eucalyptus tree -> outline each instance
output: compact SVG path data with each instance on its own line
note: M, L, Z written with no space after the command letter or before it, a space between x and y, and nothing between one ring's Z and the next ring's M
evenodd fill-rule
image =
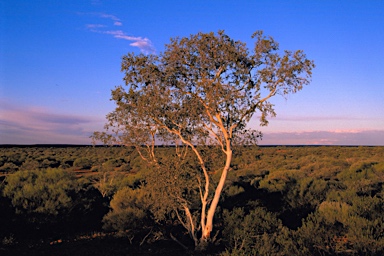
M232 160L234 145L254 143L260 133L247 127L252 117L257 116L262 127L268 124L268 117L275 116L274 105L270 102L271 98L277 95L285 96L297 92L310 82L314 62L308 59L302 50L292 51L280 51L278 43L271 37L264 36L262 31L255 32L252 36L255 42L251 53L245 43L231 39L223 30L216 33L199 33L188 37L171 39L170 43L165 46L165 51L158 55L128 54L123 56L121 69L125 74L124 78L125 86L119 86L112 90L112 99L116 104L116 109L107 115L106 131L94 133L93 138L108 143L134 146L144 160L159 166L163 164L157 158L155 149L157 144L173 144L177 155L181 160L185 155L182 151L191 150L199 163L198 171L201 175L193 176L197 185L200 204L197 222L190 208L189 200L179 200L179 209L184 215L180 219L188 230L198 247L205 245L211 240L214 217ZM225 160L220 171L220 177L216 183L211 179L213 171L209 169L209 162L214 160L202 156L201 146L214 145L220 149Z

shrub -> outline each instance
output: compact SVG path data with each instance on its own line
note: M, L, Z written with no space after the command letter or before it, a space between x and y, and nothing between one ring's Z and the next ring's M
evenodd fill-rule
M296 252L290 255L306 256L305 255L336 255L337 242L341 245L343 234L340 230L340 225L335 225L327 222L317 213L313 213L308 216L303 222L302 226L296 231L292 232L292 241L294 245L292 248L296 248Z
M261 180L259 184L259 188L266 189L270 192L286 192L286 191L292 183L295 183L300 174L300 172L296 170L278 170L280 171L275 171L268 174L265 178Z
M35 170L39 168L40 166L39 162L33 159L30 158L28 159L24 162L20 168L20 170Z
M382 198L374 197L360 197L347 190L336 193L332 193L331 200L322 202L315 213L311 214L308 218L303 221L303 225L295 233L294 240L299 251L306 253L311 253L331 255L338 254L369 255L382 255L384 252L384 217L381 215L384 210L384 203Z
M223 231L223 235L229 246L228 250L222 255L276 255L285 252L289 247L290 241L287 229L283 227L281 221L272 213L261 207L258 207L246 214L242 208L234 208L232 211L224 210L223 215L225 227Z
M104 163L103 163L102 167L107 171L112 171L116 170L116 168L121 166L124 162L123 159L111 159L109 160Z
M244 188L236 185L231 185L233 186L230 186L225 189L224 194L228 197L230 197L235 196L244 192L245 191Z
M17 171L19 168L18 166L13 163L9 162L6 163L2 166L0 168L0 172L8 173L12 173Z
M92 161L87 158L83 157L79 158L78 158L74 161L73 166L78 168L81 169L90 169L92 166Z
M148 199L148 195L144 189L136 189L134 190L128 187L125 187L117 192L113 197L110 203L111 210L103 219L104 226L102 227L106 230L123 231L140 227L142 228L144 221L148 215L149 203Z
M69 193L78 191L79 187L77 181L73 175L69 172L64 171L60 169L46 169L48 170L19 171L6 177L6 184L4 188L4 195L12 200L12 205L16 208L17 212L22 213L24 212L29 214L36 213L51 215L56 215L64 209L69 209L72 205L72 200Z
M285 195L287 199L287 203L293 208L298 208L302 206L309 205L313 207L318 205L325 200L327 193L330 188L330 181L325 181L321 179L315 179L312 177L306 177L301 179L298 179L296 183L292 184Z

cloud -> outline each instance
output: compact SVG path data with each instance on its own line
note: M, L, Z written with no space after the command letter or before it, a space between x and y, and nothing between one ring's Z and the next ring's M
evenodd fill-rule
M260 141L260 145L356 145L379 146L384 146L384 130L332 130L330 131L315 131L293 132L274 132L272 133L264 132L262 141Z
M123 39L125 40L132 41L134 42L130 44L131 46L138 47L142 52L146 54L155 52L155 48L153 46L151 41L147 38L138 37L130 36L126 35L125 33L120 30L116 30L118 31L107 31L104 33L113 35L116 38Z
M281 121L291 121L295 122L295 121L299 122L303 121L307 122L308 121L321 121L338 120L336 121L345 120L369 120L368 118L364 117L359 117L339 116L282 116L276 115L278 116L274 117L274 120Z
M110 14L101 13L97 15L99 15L99 17L103 18L112 19L110 20L114 21L114 25L119 26L123 25L122 24L121 20L115 16Z
M121 30L102 30L108 26L101 24L88 24L87 23L86 28L92 32L111 35L115 38L119 39L123 39L128 41L132 41L130 44L130 46L136 47L140 49L140 51L146 54L155 53L155 49L151 41L147 38L139 37L135 36L131 36L127 34ZM103 18L112 20L114 26L122 26L123 24L119 18L114 15L103 13L91 13L91 15L94 15ZM83 13L78 13L81 14Z
M134 42L129 45L136 47L137 47L143 52L146 54L155 52L155 50L151 42L148 38L136 37L127 35L121 30L115 30L111 31L99 31L99 33L109 34L114 36L115 38L122 39L130 41L132 41Z
M58 113L44 108L34 107L20 107L10 104L3 100L0 103L0 144L90 144L91 141L89 137L94 131L102 129L106 119L79 115ZM312 130L297 132L263 132L263 140L260 141L260 145L355 145L384 146L384 130L356 129L337 129L325 131L310 131Z
M88 24L85 26L89 29L93 29L107 27L105 25L99 24Z
M104 121L92 117L72 115L70 114L61 114L50 111L46 109L33 107L27 107L22 109L8 104L1 104L2 112L0 118L0 144L43 144L47 143L52 144L91 144L89 137L94 130L101 129L97 126Z
M349 133L351 134L356 133L360 133L365 131L363 130L354 129L344 130L340 130L336 129L338 130L329 131L329 132L338 133Z

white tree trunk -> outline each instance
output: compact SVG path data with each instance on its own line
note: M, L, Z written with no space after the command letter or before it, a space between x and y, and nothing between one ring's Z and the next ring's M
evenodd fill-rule
M211 232L213 227L213 220L218 203L225 183L226 179L230 166L232 158L232 150L230 146L230 142L227 143L226 158L226 164L224 168L223 169L219 182L216 188L215 193L209 208L206 218L206 222L204 230L202 230L202 235L201 240L203 241L207 241L210 237Z

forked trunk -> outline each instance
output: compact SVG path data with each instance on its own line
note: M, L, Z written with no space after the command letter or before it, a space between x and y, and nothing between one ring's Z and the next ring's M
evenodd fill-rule
M209 243L211 239L211 234L213 227L213 221L216 209L224 186L229 169L232 158L232 151L229 146L226 152L226 164L223 170L218 184L216 188L215 193L207 213L205 225L203 230L202 231L201 239L200 239L197 250L205 250Z

